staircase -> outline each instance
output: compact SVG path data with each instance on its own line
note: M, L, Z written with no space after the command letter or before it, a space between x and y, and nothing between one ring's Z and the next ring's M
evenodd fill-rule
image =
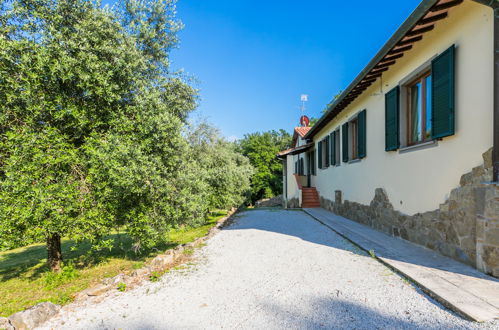
M320 207L320 202L318 193L316 189L317 188L312 187L308 188L304 187L302 189L302 208L316 208Z

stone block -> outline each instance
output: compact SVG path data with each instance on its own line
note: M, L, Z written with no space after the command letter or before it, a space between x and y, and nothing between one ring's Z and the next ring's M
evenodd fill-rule
M465 173L467 174L463 174L460 179L460 185L463 186L470 184L473 182L473 173Z
M49 319L57 314L60 310L61 306L54 304L50 302L43 302L23 311L14 314L9 317L10 323L17 329L32 329L39 326Z
M499 247L499 229L495 228L487 228L485 231L485 244L488 245L492 246Z
M131 275L134 277L144 278L149 276L151 273L151 269L147 268L149 267L143 267L145 268L138 269L133 271Z
M159 271L163 270L169 266L170 264L174 263L174 255L170 254L166 255L167 254L163 255L159 255L154 258L151 262L150 265L151 269L155 271Z
M335 203L338 204L342 204L343 201L342 192L341 190L336 190L335 193Z
M486 266L486 268L491 270L497 267L499 267L499 247L483 246L482 249L482 253L480 256L482 260Z
M113 285L109 284L99 284L95 286L87 289L81 292L81 294L84 294L88 296L97 296L101 295L105 293L113 288Z
M11 323L9 319L5 317L0 317L0 329L10 330L14 330L15 329L13 325Z
M107 285L113 286L117 286L120 283L125 281L125 275L123 274L119 274L111 278L107 278L102 281L102 284Z
M492 168L493 164L492 159L493 159L492 154L493 148L490 148L489 150L482 154L482 157L484 162L483 166L488 169L488 168Z

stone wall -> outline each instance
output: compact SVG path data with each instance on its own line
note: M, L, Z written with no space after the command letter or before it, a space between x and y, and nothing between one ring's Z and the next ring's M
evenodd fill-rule
M448 200L436 210L410 216L395 210L383 188L376 189L374 197L369 206L347 200L342 201L342 191L336 191L334 198L329 199L325 196L321 196L321 206L335 213L355 221L372 227L393 236L402 238L437 251L444 255L478 268L499 278L499 189L497 185L483 183L491 181L492 175L492 163L491 159L492 149L483 155L484 164L475 168L469 173L462 176L459 187L452 190Z
M488 185L483 185L478 193L482 203L480 205L484 206L478 209L478 213L476 227L477 247L476 251L477 255L477 268L496 277L499 277L499 184L490 184Z
M277 196L272 198L262 199L258 201L255 203L255 207L275 207L282 206L283 204L283 196L281 195Z
M297 198L292 198L287 201L287 208L299 208L300 206L299 199Z

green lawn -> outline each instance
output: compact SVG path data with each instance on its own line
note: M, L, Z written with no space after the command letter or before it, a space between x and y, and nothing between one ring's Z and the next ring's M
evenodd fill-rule
M43 301L49 301L59 304L64 304L70 302L74 294L85 289L107 277L112 277L122 272L130 272L134 269L140 268L157 254L181 244L187 243L206 235L219 219L227 214L223 211L218 211L208 218L204 225L194 228L185 228L174 230L169 234L169 243L161 245L137 255L131 250L132 240L125 235L116 233L109 236L114 242L112 249L97 252L90 250L90 243L82 243L77 246L73 240L64 240L62 246L65 264L74 266L68 267L59 275L52 274L45 265L46 259L46 250L44 244L36 244L0 253L0 316L7 316Z

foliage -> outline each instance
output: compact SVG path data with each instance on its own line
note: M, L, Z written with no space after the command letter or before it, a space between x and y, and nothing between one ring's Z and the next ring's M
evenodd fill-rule
M309 126L312 127L318 122L319 118L313 117L311 117L310 120ZM326 110L322 113L326 113L324 112L327 111L327 107Z
M127 287L126 283L122 282L120 282L119 284L118 282L117 289L117 290L121 292L125 292Z
M191 163L189 168L195 171L197 175L204 179L206 196L197 195L201 198L206 198L209 209L227 209L233 206L240 206L250 194L250 177L253 173L253 168L250 164L248 159L239 153L235 144L227 141L220 136L220 132L214 127L203 121L196 126L192 126L187 136L191 146Z
M282 161L277 158L277 153L290 147L292 136L282 129L278 131L271 131L260 133L259 132L245 135L238 143L240 152L248 158L255 169L255 172L251 178L251 200L254 202L262 198L267 198L282 194Z
M47 272L44 277L45 283L45 287L48 289L53 289L73 280L79 277L79 273L75 268L74 264L70 263L68 265L64 265L61 272L57 273L51 272Z
M0 0L0 247L11 248L58 237L91 241L96 249L109 248L111 242L102 238L114 228L123 228L134 241L134 249L138 251L157 245L171 228L186 224L202 223L211 207L226 207L239 203L246 189L245 178L250 173L246 161L228 144L218 139L206 149L206 153L212 153L206 162L199 158L196 147L182 134L188 114L196 108L196 92L178 74L170 72L168 55L177 42L177 33L182 25L175 17L175 0L124 0L111 9L101 7L99 2L84 0Z

